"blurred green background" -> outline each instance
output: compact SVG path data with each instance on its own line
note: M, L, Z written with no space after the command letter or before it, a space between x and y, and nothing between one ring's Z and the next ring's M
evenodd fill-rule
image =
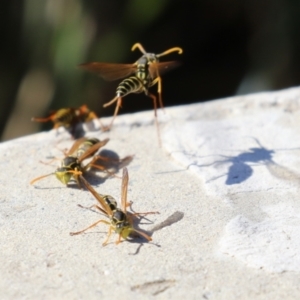
M160 53L174 46L183 47L184 55L171 54L161 60L181 60L182 66L163 76L163 100L165 106L169 106L209 100L234 95L266 90L273 90L298 85L300 81L299 41L300 33L300 1L290 0L241 1L237 0L50 0L11 0L0 2L1 41L0 54L0 97L1 101L0 120L1 139L6 140L39 131L41 125L30 121L31 117L42 117L48 115L49 110L70 106L75 107L86 104L100 116L111 116L114 107L102 109L102 104L114 98L116 86L121 81L107 82L95 75L76 68L78 64L91 61L118 63L134 63L141 55L138 51L130 52L133 43L140 42L148 52ZM125 96L120 114L153 108L151 99L142 94ZM152 92L157 93L154 86Z

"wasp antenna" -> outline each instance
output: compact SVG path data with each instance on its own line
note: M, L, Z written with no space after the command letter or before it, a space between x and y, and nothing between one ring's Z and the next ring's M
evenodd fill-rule
M53 175L56 173L52 173L38 177L34 179L30 182L31 185L37 181L46 177L51 176L49 175Z
M133 51L137 48L144 54L146 54L146 52L142 45L140 43L136 43L132 46L131 51Z
M174 52L178 52L178 54L182 54L183 52L182 48L178 47L174 47L170 49L163 52L163 53L156 55L156 57L159 57L164 56L170 53Z

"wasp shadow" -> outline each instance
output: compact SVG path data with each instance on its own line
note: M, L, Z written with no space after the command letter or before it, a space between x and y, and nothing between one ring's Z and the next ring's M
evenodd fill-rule
M235 156L229 156L219 155L225 159L213 162L212 164L204 165L200 166L206 166L226 164L230 164L229 168L227 173L213 178L208 181L209 182L217 179L221 177L226 176L225 184L228 185L240 184L250 178L254 174L253 167L260 165L265 165L273 176L276 173L269 170L276 169L272 166L276 166L277 174L281 170L286 173L293 173L293 176L295 176L294 172L285 167L281 166L273 161L273 155L278 151L300 150L300 148L271 150L266 148L261 145L258 139L254 138L259 147L254 147ZM275 176L279 178L279 175Z
M137 222L134 222L135 226L135 228L151 237L153 236L154 232L162 229L169 226L182 220L184 216L184 212L176 211L166 219L158 224L155 225L149 230L148 231L140 229L138 226L141 224L141 220L146 218L142 216ZM146 240L142 237L138 235L138 233L133 232L132 237L134 239L127 240L132 243L137 243L137 238L138 239L142 239L141 238L145 241L143 242L138 242L140 244L137 249L135 253L130 253L130 255L137 255L145 242ZM159 245L154 243L150 243L158 247L162 247Z
M130 164L134 157L135 156L127 156L120 159L119 155L115 152L111 150L103 149L96 155L98 158L88 170L84 172L84 177L90 184L95 186L103 184L107 179L114 177L118 177L116 174L123 168ZM71 187L75 188L75 184Z
M265 164L274 163L272 159L273 155L276 152L273 150L269 150L265 148L261 148L255 147L257 148L251 148L247 151L243 152L236 156L228 158L223 162L227 162L231 163L228 171L227 176L225 183L226 185L230 185L239 184L245 181L253 175L253 163L258 165Z
M94 122L90 121L88 122L79 122L69 127L65 127L65 128L74 140L81 138L85 136L88 131L88 133L93 132L97 132L101 131L100 128L95 125Z
M74 140L81 138L85 136L84 124L80 122L80 123L77 124L70 127L71 128L66 128L66 132L67 130L68 132Z
M118 154L111 150L103 149L96 155L98 158L96 162L95 162L91 168L91 169L95 171L98 170L106 172L109 176L113 175L118 172L123 168L129 165L132 161L134 157L133 155L129 155L123 158L120 158Z

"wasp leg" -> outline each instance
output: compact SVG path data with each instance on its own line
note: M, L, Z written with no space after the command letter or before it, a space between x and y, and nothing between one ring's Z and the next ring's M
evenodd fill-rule
M81 206L83 205L78 204L79 207L82 208L90 210L94 212L96 212L92 209L95 208L96 208L100 211L101 211L102 214L107 215L107 213L99 206L95 204L89 207Z
M90 112L89 115L88 121L91 120L96 119L98 122L100 126L102 131L107 131L108 129L108 127L103 124L100 119L94 112Z
M80 177L81 175L82 177L82 171L74 170L68 170L70 171L66 171L66 173L70 173L74 175L73 176L76 182L80 189L82 189L82 187L79 179ZM66 184L67 186L67 183Z
M105 172L111 176L115 177L120 178L120 177L109 171L103 166L95 164L96 161L102 157L100 156L95 156L90 163L87 164L84 168L84 170L86 170L91 167L93 167L102 171Z
M63 125L60 123L56 123L55 125L54 123L53 129L57 129Z
M112 227L110 223L106 221L103 221L107 224L110 225L108 234L106 239L103 243L103 244L101 245L106 246L108 242L111 235L112 229Z
M120 242L121 244L121 239L122 237L120 233L118 237L118 238L115 243L118 245Z
M131 213L131 216L136 216L145 215L143 216L150 214L161 214L157 211L155 212L137 212Z
M132 230L134 231L149 241L152 241L152 238L148 235L138 230L134 229Z
M161 146L161 142L160 133L158 121L157 116L157 100L155 96L155 95L152 94L147 91L146 94L148 96L151 98L152 98L154 106L155 123L157 130L157 134L159 142L160 147Z
M107 130L109 130L111 128L114 121L118 113L119 109L122 105L122 98L119 96L117 96L114 98L109 102L104 104L103 107L106 107L112 104L117 101L116 107L114 113L111 123L107 126Z
M145 213L138 213L127 215L128 218L131 225L133 223L132 218L134 216L144 214L144 215L149 214L155 214L159 212L147 212ZM141 236L148 240L148 241L152 241L152 238L148 235L134 228L131 230L137 233Z
M152 85L155 85L157 82L158 88L157 90L159 98L159 103L160 107L164 112L164 106L162 100L162 85L161 83L162 81L160 76L158 76L152 83Z
M80 189L82 189L81 183L79 179L79 175L80 177L82 173L80 175L76 174L73 175L74 179L75 177L76 182Z
M88 167L93 167L107 173L110 177L111 176L121 179L121 177L120 177L114 173L107 170L105 167L94 164L90 164L89 162Z
M94 212L93 208L97 208L97 209L101 210L98 205L95 204L90 206L90 207L83 206L80 204L77 205L77 206L84 209L90 210Z
M76 235L77 235L81 234L87 230L96 226L100 223L101 223L101 222L109 225L111 224L107 221L103 220L98 220L98 221L94 223L88 227L80 231L76 232L70 232L70 234L71 236Z
M54 119L54 115L50 115L49 117L43 118L37 118L35 117L31 118L31 121L40 122L45 122L52 121Z

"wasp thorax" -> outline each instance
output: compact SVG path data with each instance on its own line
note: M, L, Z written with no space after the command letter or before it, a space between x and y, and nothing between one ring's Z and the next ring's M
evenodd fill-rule
M78 164L79 166L79 162L77 157L73 156L68 156L63 159L61 165L62 163L62 167L73 167L71 166Z
M112 219L113 223L117 224L118 223L122 223L127 221L126 215L122 210L118 209L117 209L113 212Z
M150 63L153 63L158 62L158 59L155 54L149 53L148 53L144 55L137 61L138 66L139 65L146 65Z
M82 169L77 157L70 156L66 156L62 161L62 166L56 169L55 174L58 180L59 180L64 184L68 184L68 183L74 175L74 171L77 171L81 172L83 170Z
M130 233L132 230L132 229L129 222L128 222L126 214L122 211L122 210L118 209L114 211L112 217L112 223L115 228L116 233L117 233L121 234L123 238L127 238Z

